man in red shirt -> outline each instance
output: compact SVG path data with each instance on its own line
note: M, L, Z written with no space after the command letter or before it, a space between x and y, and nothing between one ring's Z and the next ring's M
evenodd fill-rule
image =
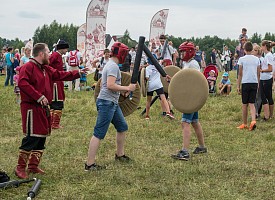
M24 64L20 69L18 85L20 89L21 101L22 128L25 136L22 140L19 153L18 164L15 170L15 173L18 177L23 179L28 178L28 174L26 172L26 167L28 162L28 173L35 173L44 174L44 171L38 168L43 151L46 139L46 137L50 135L51 131L51 118L48 106L51 102L53 98L53 89L54 81L67 81L79 78L81 73L86 73L87 69L79 70L68 72L59 71L49 66L49 49L47 45L43 43L37 43L33 49L33 56L28 63Z
M52 127L53 129L57 129L61 128L60 123L61 118L62 114L62 110L64 107L65 96L64 89L64 85L63 81L54 81L53 86L53 97L52 102L50 106L50 111L52 118ZM52 53L52 54L49 59L50 61L50 66L58 70L59 71L64 71L63 65L64 65L62 58L62 55L65 55L69 48L69 44L64 41L65 40L60 40L56 46L56 51Z

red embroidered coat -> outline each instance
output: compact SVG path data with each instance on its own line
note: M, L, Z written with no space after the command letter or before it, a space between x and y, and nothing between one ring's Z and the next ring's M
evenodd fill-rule
M63 81L54 81L53 88L53 101L63 101L65 100L64 85ZM53 52L50 57L49 59L50 61L50 66L58 70L59 71L64 71L63 67L63 63L62 56L59 52Z
M79 71L77 70L72 71L68 72L63 71L59 71L51 67L46 65L42 66L33 59L31 59L28 63L24 64L20 69L18 85L20 89L21 100L21 104L22 126L24 134L30 134L30 136L43 137L50 135L51 131L50 117L48 108L42 107L40 102L45 96L48 100L50 104L53 97L53 87L54 81L70 81L80 77Z

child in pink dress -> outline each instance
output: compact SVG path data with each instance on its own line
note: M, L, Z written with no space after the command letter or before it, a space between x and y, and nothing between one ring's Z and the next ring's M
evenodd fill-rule
M16 95L16 103L20 104L21 100L20 99L20 90L18 86L19 75L19 71L20 67L18 67L20 66L16 67L15 72L16 70L16 75L13 76L14 86L14 92Z

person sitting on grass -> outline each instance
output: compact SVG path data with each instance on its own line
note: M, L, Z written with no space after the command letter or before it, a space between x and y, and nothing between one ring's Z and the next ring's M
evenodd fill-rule
M150 106L153 94L155 92L159 95L161 106L163 110L166 114L166 116L170 118L170 119L174 119L174 117L172 113L170 112L170 108L164 93L163 86L160 78L160 74L153 64L149 58L148 59L149 66L146 67L146 78L148 82L147 100L146 105L146 115L145 119L150 119L149 114ZM153 54L155 58L157 57L155 56L157 55Z
M249 104L249 108L250 106L251 120L252 120L249 128L250 132L256 128L256 112L254 104L255 104L256 96L260 78L260 59L252 54L253 46L251 42L246 42L244 46L245 51L246 55L245 56L240 58L238 62L239 68L239 74L237 84L237 90L240 94L240 89L241 87L242 103L242 114L243 124L242 124L236 128L241 129L246 129L248 128L247 124L248 110L247 108Z
M219 94L228 96L230 94L231 90L231 83L230 81L228 72L224 72L223 75L221 82L219 84Z

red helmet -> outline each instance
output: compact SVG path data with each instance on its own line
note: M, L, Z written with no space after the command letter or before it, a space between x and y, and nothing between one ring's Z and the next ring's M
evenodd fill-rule
M179 48L180 52L184 52L185 51L186 53L184 57L181 59L184 61L188 61L195 56L195 47L193 43L191 42L185 42L183 43L179 46Z
M128 48L126 45L120 42L116 42L112 45L111 50L111 56L114 56L118 58L119 60L119 64L123 64L125 61L125 59L128 54L129 49Z

